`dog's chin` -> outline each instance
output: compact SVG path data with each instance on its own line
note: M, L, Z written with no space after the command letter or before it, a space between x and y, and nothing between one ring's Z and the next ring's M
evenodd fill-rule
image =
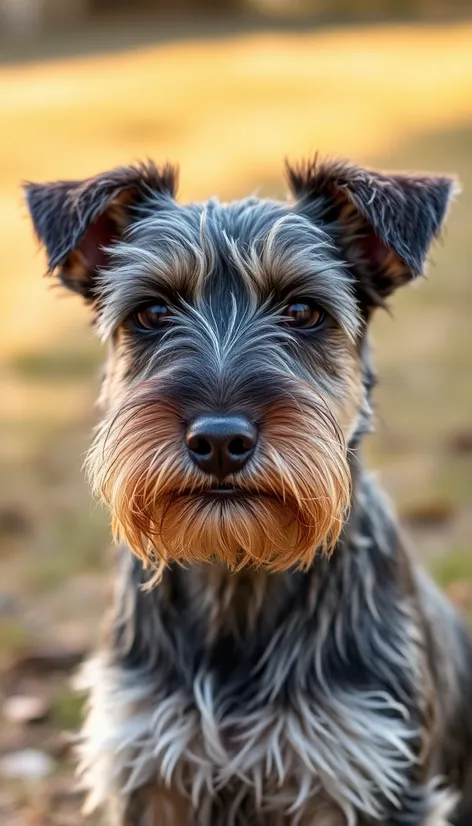
M227 485L218 485L203 490L193 491L176 491L155 503L151 513L137 515L136 511L121 515L118 528L133 550L149 565L177 562L184 564L205 564L216 562L225 564L230 570L235 571L248 567L262 568L272 571L283 571L294 567L305 568L310 565L317 550L326 549L332 539L332 531L339 528L331 519L332 514L323 513L317 524L309 523L295 501L284 501L271 492L253 491ZM143 534L148 541L143 543Z

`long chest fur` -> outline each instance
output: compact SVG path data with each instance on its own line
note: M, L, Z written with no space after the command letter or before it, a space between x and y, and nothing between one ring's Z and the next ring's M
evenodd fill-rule
M319 561L316 574L231 578L216 571L173 572L156 592L144 594L128 580L139 575L135 562L125 561L127 582L119 596L112 649L89 664L86 680L92 691L82 750L82 772L96 804L106 799L114 787L128 793L150 781L174 787L191 800L195 811L204 814L220 796L230 793L231 805L224 823L238 823L238 810L248 799L255 810L287 813L294 825L317 800L332 801L353 823L358 814L379 819L397 808L417 762L422 733L422 710L419 703L423 647L413 606L401 591L389 554L373 553L366 536L340 560Z

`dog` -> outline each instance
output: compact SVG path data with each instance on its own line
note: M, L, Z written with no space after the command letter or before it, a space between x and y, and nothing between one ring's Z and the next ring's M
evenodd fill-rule
M236 202L177 203L177 170L149 162L114 170L86 180L24 185L35 234L48 253L48 272L86 300L109 354L98 403L103 413L86 463L94 491L108 504L117 541L114 605L99 650L84 667L79 684L91 693L79 745L79 776L87 794L86 813L102 808L114 826L441 826L468 809L467 791L472 749L472 647L467 632L446 599L412 561L388 501L362 464L361 441L372 428L371 396L375 381L368 340L368 324L376 308L385 306L394 290L423 274L430 245L440 232L457 184L447 177L379 173L344 161L315 159L287 168L290 196L286 203L250 197Z

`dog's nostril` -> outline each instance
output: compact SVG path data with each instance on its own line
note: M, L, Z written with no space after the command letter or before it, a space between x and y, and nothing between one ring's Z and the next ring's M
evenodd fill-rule
M203 458L211 456L212 450L212 446L208 440L204 438L198 437L193 438L195 439L190 439L187 441L187 445L194 453Z
M242 437L236 437L230 441L228 445L228 449L229 453L233 456L241 456L247 453L253 446L249 439L245 439Z

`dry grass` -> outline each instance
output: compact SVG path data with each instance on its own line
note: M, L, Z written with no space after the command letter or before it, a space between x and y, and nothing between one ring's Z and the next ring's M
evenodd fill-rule
M100 356L79 301L51 290L41 277L43 258L37 254L18 191L19 180L82 176L145 156L181 163L183 198L203 198L217 191L225 199L259 188L262 194L283 195L282 157L299 158L317 149L384 166L456 171L464 182L465 194L453 210L445 245L436 250L430 280L394 299L394 322L385 314L376 321L377 362L383 379L377 395L381 416L378 436L369 452L406 517L420 553L468 614L472 608L472 572L468 557L472 520L470 493L472 477L471 293L472 214L472 24L446 27L352 29L294 35L264 34L182 42L116 54L0 68L0 105L3 143L0 158L0 242L2 323L0 327L0 543L0 599L8 606L0 620L0 637L11 654L41 640L92 641L104 598L103 550L109 541L106 517L92 507L79 469L93 419L92 405ZM62 698L60 716L75 716L75 705Z

